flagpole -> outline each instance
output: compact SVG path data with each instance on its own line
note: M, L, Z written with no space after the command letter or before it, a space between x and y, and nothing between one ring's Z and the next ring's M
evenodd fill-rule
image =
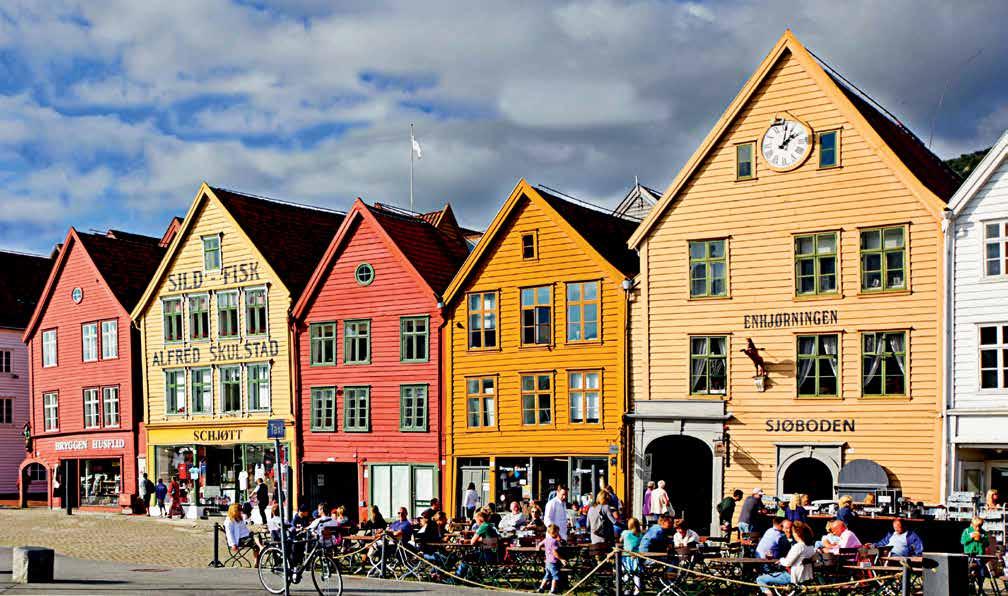
M414 138L413 129L414 125L411 121L410 126L410 147L409 145L410 157L409 184L410 211L413 211L414 207L413 182L413 165L414 147L413 149Z

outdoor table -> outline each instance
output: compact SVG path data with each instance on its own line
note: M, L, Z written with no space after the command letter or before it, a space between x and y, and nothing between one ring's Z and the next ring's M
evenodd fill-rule
M506 551L508 557L513 564L518 575L527 578L535 579L537 575L541 575L541 573L544 568L544 551L538 547L530 546L509 546Z

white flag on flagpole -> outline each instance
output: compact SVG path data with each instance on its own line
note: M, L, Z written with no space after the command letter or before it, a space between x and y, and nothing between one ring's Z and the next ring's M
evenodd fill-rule
M412 149L418 159L422 159L422 150L420 144L412 134L411 131L411 137Z

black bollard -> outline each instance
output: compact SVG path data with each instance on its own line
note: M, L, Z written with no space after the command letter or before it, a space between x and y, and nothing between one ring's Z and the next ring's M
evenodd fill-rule
M208 565L209 567L218 568L224 567L223 563L219 559L219 543L220 525L216 521L214 524L213 537L213 550L214 558Z
M385 579L386 569L386 552L389 542L389 541L384 534L381 538L381 547L380 570L380 577Z
M911 588L911 567L908 561L904 560L902 563L901 590L901 596L911 596L912 593Z

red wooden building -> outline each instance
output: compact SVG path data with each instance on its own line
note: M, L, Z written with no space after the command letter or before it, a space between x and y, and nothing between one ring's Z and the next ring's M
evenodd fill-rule
M67 482L73 507L101 507L117 509L134 505L138 490L138 457L144 454L138 431L143 420L139 334L131 324L129 314L161 260L168 242L177 229L177 219L161 239L112 230L104 234L83 233L70 228L22 339L27 345L30 362L30 424L32 448L21 464L22 471L37 463L46 469L50 507L60 507Z
M351 513L375 503L387 518L402 505L417 513L440 493L441 461L440 384L441 294L468 253L464 231L460 229L450 207L421 216L378 205L369 207L359 199L354 204L293 311L298 349L298 389L301 398L302 492L308 503L344 504Z

